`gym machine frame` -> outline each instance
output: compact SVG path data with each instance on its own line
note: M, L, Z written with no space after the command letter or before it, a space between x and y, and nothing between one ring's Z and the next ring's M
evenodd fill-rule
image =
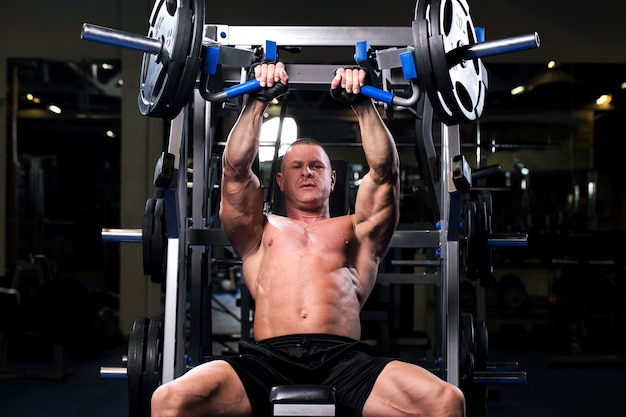
M165 282L165 310L160 348L162 352L160 382L165 383L185 373L188 367L201 363L211 345L211 315L208 294L212 251L229 245L222 231L213 225L212 194L218 183L220 163L219 156L213 155L215 128L212 120L218 108L214 103L229 102L257 87L246 81L246 70L258 57L261 39L283 47L357 47L356 62L377 74L374 91L368 94L389 111L405 106L416 115L416 145L427 185L426 203L439 221L433 230L395 231L391 247L437 250L439 258L427 264L438 271L434 273L414 274L379 273L378 283L434 284L437 288L438 342L435 374L457 386L462 383L459 298L460 262L460 221L462 193L472 187L472 173L460 152L459 123L476 121L482 113L487 86L487 74L479 58L539 47L539 37L535 34L489 42L477 42L466 1L417 1L415 19L411 27L357 27L234 26L203 24L204 3L190 0L194 25L184 33L179 19L174 21L177 36L187 35L188 55L176 58L187 66L174 82L153 80L165 71L162 67L151 73L166 47L166 42L151 32L160 30L154 22L165 6L162 0L154 5L150 35L145 37L85 24L81 35L84 39L145 52L139 106L142 114L171 120L168 147L157 164L154 183L161 194L163 223L153 247L162 251L164 275L152 280ZM340 66L354 66L349 62L332 65L287 63L291 90L328 89L332 71ZM460 13L464 42L447 43L454 35L435 36L445 13ZM103 239L111 241L143 241L145 254L148 235L143 233L103 229ZM249 338L248 307L242 305L242 338ZM189 343L185 335L186 305L191 306ZM437 126L440 142L439 157L433 141L433 125ZM187 185L188 159L193 161L192 186ZM410 92L408 99L389 91ZM222 89L214 93L215 78ZM467 85L466 67L472 67ZM178 0L179 10L188 3Z

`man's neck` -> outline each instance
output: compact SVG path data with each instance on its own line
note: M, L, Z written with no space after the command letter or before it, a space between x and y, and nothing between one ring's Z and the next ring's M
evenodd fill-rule
M316 222L322 220L330 218L328 207L324 207L319 209L320 210L309 211L296 208L291 208L287 207L286 209L287 217L296 220L301 221L308 224Z

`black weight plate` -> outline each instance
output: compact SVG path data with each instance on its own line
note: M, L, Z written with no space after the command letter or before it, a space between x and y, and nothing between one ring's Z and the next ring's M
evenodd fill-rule
M171 103L177 92L184 69L187 53L190 47L191 29L194 18L190 5L190 0L178 0L176 11L172 15L168 10L167 0L157 0L153 7L149 21L148 37L162 40L162 51L157 55L144 52L140 77L140 90L138 98L139 110L144 115L155 117L161 117L171 112Z
M152 271L151 255L152 251L152 242L154 215L156 200L150 197L146 202L142 223L142 235L143 269L144 275L151 275Z
M482 113L484 107L487 85L487 73L480 59L465 60L450 66L449 55L460 46L472 45L476 43L475 29L469 11L469 6L466 0L432 0L430 11L431 35L428 39L430 48L431 60L438 90L441 98L440 103L446 111L441 115L444 122L448 124L456 124L476 120Z
M476 236L478 227L476 202L468 202L466 206L464 223L465 235L463 254L463 264L467 280L476 280L477 278L475 274L475 260L478 259L478 246L476 242Z
M485 321L483 320L476 319L474 325L475 334L476 350L476 369L482 371L486 370L487 363L488 357L488 330Z
M192 4L192 24L190 46L185 60L184 67L179 84L169 109L160 116L165 119L173 119L189 101L195 85L202 61L201 56L201 50L204 26L205 8L206 10L205 1L201 0L191 0Z
M487 281L491 278L492 270L492 250L489 245L490 223L487 206L485 202L478 202L477 206L479 237L478 243L479 243L481 250L479 258L480 264L480 269L478 273L478 278L482 283Z
M473 402L474 384L473 382L475 366L476 344L474 322L472 314L468 313L461 313L459 325L460 349L459 355L460 363L460 387L466 398L466 409L470 411L473 407ZM471 415L468 411L467 415Z
M431 24L429 12L431 3L431 0L420 0L417 5L416 15L412 27L413 38L415 47L414 53L415 55L415 61L418 72L421 85L426 92L431 103L438 116L446 111L442 106L441 99L438 92L437 82L433 71L429 41Z
M466 375L473 372L473 363L462 362L471 353L475 357L476 344L474 322L473 317L471 313L460 313L460 350L461 348L460 356L461 362L461 371Z
M465 248L463 252L466 278L473 281L483 278L486 274L490 274L491 270L488 242L488 232L486 226L486 208L484 203L470 202L467 207L465 223L467 224L467 235L465 241Z
M165 202L164 198L157 198L155 203L153 227L151 243L151 253L150 262L151 280L156 283L161 283L164 281L166 260L165 262L167 239L165 225Z
M161 317L151 317L148 329L146 343L143 379L142 402L143 406L144 416L150 417L151 399L152 395L156 389L161 384L162 368L163 334L163 321Z
M488 358L488 332L486 324L484 320L476 319L474 324L476 335L476 346L475 369L481 371L485 371ZM488 389L487 385L478 384L474 384L471 396L471 411L473 416L484 416L486 413L486 404Z
M127 359L128 357L127 367L129 402L129 417L142 417L143 382L142 381L144 366L146 339L149 320L147 317L139 316L134 320L129 337Z
M476 294L474 286L468 280L464 280L459 283L459 303L461 308L468 309L474 308L476 305Z

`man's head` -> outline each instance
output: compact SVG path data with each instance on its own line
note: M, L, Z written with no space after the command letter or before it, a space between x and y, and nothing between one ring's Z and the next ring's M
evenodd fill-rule
M285 202L287 209L292 208L311 212L324 210L328 213L330 192L335 188L336 173L332 168L329 156L318 141L307 138L297 140L290 145L282 159L281 170L276 175L277 184L285 196Z

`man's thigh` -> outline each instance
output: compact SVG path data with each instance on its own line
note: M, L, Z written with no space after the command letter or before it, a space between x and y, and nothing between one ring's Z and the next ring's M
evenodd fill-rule
M391 361L382 371L376 381L370 395L365 404L363 411L363 417L405 417L409 415L430 415L428 410L437 403L438 394L446 383L429 371L414 364L397 361Z
M252 415L250 404L243 385L237 374L227 362L220 360L214 360L197 366L172 382L177 385L177 391L183 395L186 399L192 415L201 415L248 416Z

